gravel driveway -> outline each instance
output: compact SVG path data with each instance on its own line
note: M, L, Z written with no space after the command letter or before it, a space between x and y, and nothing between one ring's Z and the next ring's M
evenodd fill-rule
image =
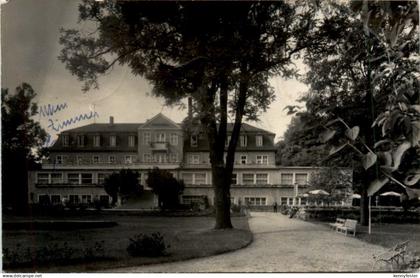
M278 213L254 212L249 220L250 227L254 235L254 242L246 248L230 253L210 257L179 262L109 270L109 272L368 272L380 270L375 266L371 255L386 251L383 247L366 243L350 236L345 237L343 234L332 231L326 226L289 218Z

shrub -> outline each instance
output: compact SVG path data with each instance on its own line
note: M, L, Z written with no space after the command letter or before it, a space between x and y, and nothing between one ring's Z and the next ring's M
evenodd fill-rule
M130 242L127 248L127 252L134 257L154 257L161 256L165 255L165 250L171 246L165 244L163 236L159 233L153 233L149 236L141 233L133 237L135 238L129 238Z

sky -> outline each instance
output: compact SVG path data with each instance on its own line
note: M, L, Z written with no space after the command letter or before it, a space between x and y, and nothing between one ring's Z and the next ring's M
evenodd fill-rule
M111 73L99 79L99 90L92 90L86 93L81 92L82 83L66 69L64 64L57 59L61 48L59 44L59 28L84 28L83 23L78 25L78 0L11 0L1 6L1 87L12 91L23 82L29 83L34 89L37 94L36 102L43 111L50 105L54 107L61 104L61 108L53 114L40 113L37 117L44 129L54 138L56 134L63 130L77 127L95 122L100 123L108 122L111 115L116 123L141 123L161 112L176 122L182 121L187 114L187 110L180 110L176 107L166 107L163 100L151 95L151 85L144 79L138 76L133 76L127 67L115 66ZM276 141L284 134L291 119L283 108L288 105L296 104L296 100L308 89L305 85L295 80L285 80L281 78L275 78L270 81L276 92L276 100L265 113L261 115L259 122L249 122L253 125L276 133ZM77 117L84 114L85 117L66 126L59 125L64 121Z

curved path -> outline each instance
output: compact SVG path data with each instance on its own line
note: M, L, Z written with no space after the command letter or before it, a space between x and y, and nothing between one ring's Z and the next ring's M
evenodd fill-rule
M111 272L366 272L377 271L379 266L374 266L372 255L386 251L383 247L366 243L355 238L331 231L327 226L289 218L279 213L253 212L249 221L250 227L254 235L254 242L246 248L230 253L204 258L190 260L186 261L109 270Z

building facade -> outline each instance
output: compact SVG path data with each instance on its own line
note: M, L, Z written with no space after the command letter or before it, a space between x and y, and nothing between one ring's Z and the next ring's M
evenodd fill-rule
M31 204L47 201L53 203L61 203L65 201L72 203L88 203L98 200L106 202L110 200L103 187L103 182L106 176L123 168L135 170L139 173L139 180L144 189L145 198L141 205L145 208L154 208L157 204L156 198L146 184L147 174L150 169L156 167L170 171L176 178L184 180L185 188L180 201L187 204L206 197L210 205L214 204L214 196L209 155L209 145L203 132L184 131L182 127L162 114L159 114L144 123L114 123L113 116L108 123L99 123L87 125L62 132L55 143L50 149L49 159L43 162L41 170L29 172L29 199ZM242 126L235 157L235 165L233 173L231 191L231 201L235 204L247 204L251 206L272 206L273 204L302 205L306 203L304 193L309 190L308 182L311 173L318 170L313 167L287 167L274 165L276 148L274 142L275 134L245 123ZM228 124L228 138L233 126ZM351 170L341 169L351 175Z

